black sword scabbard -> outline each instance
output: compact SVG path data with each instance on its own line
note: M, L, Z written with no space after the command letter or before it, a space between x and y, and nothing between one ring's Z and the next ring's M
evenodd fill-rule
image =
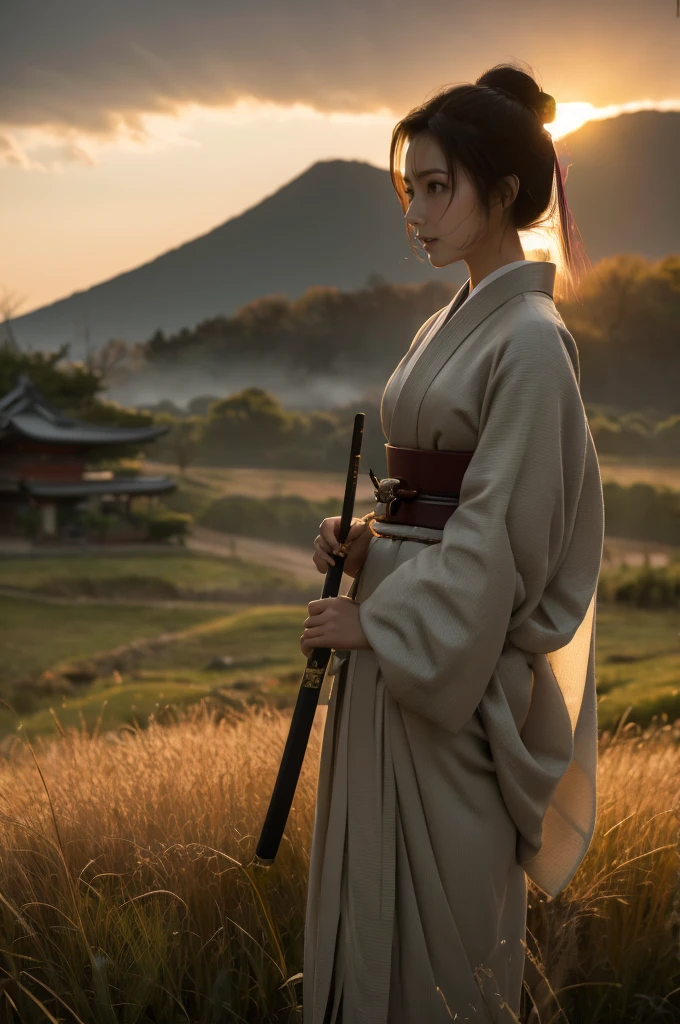
M266 867L273 863L281 841L299 778L318 702L321 685L331 654L331 648L316 648L311 651L303 674L297 699L272 796L253 859L253 864ZM350 457L338 536L339 545L344 544L350 529L353 516L365 415L357 412L354 422ZM345 561L344 556L335 555L335 563L326 572L321 598L339 596Z

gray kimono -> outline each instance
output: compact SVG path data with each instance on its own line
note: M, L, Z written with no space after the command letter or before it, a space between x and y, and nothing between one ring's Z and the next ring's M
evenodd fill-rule
M450 1020L505 1024L518 1012L525 961L526 876L552 897L565 887L577 870L592 838L596 809L597 726L595 680L595 595L602 554L604 515L599 465L580 394L577 348L553 304L554 263L529 262L500 276L470 296L442 326L447 307L426 321L386 385L381 408L384 435L394 445L425 449L474 450L455 510L435 544L405 537L373 536L364 567L351 588L371 650L351 651L331 689L322 749L308 891L303 988L305 1024L334 1023L342 994L342 1024L450 1024Z

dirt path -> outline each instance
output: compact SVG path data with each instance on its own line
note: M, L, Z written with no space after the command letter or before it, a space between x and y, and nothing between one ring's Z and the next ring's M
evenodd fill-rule
M290 574L298 581L312 588L317 585L321 594L324 576L317 571L311 560L311 551L290 545L211 530L195 526L186 541L186 549L219 558L239 558L246 562L272 566ZM42 594L29 590L0 586L0 596L58 605L91 604L109 605L113 604L140 605L141 598L126 598L62 597ZM252 595L234 593L225 601L142 598L144 604L167 608L200 607L220 609L231 609L237 603L268 603ZM286 592L277 588L271 595L270 603L305 603L309 599L304 593ZM98 553L112 554L110 549L102 548Z
M318 582L321 588L323 577L316 569L311 560L311 551L290 545L215 531L194 526L192 538L187 541L187 546L194 550L220 557L236 556L244 560L278 567L294 574L306 582ZM680 549L658 542L605 536L602 566L606 568L623 564L631 566L642 566L647 554L653 567L667 566L672 558Z
M302 582L323 585L323 576L316 569L312 561L312 548L307 549L272 541L216 531L193 525L191 534L186 540L186 549L220 558L238 557L244 561L275 567L289 573ZM103 545L89 544L86 549L66 546L34 546L30 541L0 538L0 557L72 557L161 554L171 556L182 552L182 547L148 543L133 545Z
M194 525L191 536L187 538L186 545L190 550L219 557L238 557L245 561L269 566L289 572L304 582L318 583L320 590L323 583L324 576L317 571L312 561L312 548L306 549L291 545L212 530Z
M323 587L323 576L316 569L312 561L312 550L278 542L221 532L194 525L191 534L186 540L186 549L219 558L239 557L243 561L275 567L289 573L302 583ZM143 554L158 553L171 555L183 549L159 544L118 545L88 545L87 550L65 547L33 547L30 541L0 538L0 557L33 556L67 556ZM626 564L630 566L643 566L647 554L653 567L667 566L680 548L657 542L615 537L607 535L605 539L602 564L603 568ZM9 588L3 588L4 595L9 596ZM25 591L16 594L25 596Z

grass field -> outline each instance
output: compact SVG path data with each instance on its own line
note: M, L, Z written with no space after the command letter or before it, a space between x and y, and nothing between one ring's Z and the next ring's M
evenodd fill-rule
M266 707L220 716L195 706L164 727L153 721L147 730L127 729L118 735L75 733L36 746L37 765L23 742L0 765L0 1018L8 1024L41 1024L45 1021L193 1024L298 1024L302 1019L302 991L304 912L324 713L317 715L280 851L271 869L249 864L265 815L290 722L289 713ZM530 881L522 1020L537 1024L668 1024L680 1019L677 920L679 746L669 727L601 742L598 758L598 804L595 834L579 870L564 891L548 903Z
M26 591L24 598L0 596L0 696L14 702L17 714L0 709L0 944L0 1019L16 1024L56 1020L216 1024L221 1020L300 1022L303 917L320 739L326 710L320 707L282 847L270 874L244 867L265 812L305 662L298 645L307 604L265 605L192 603L174 607L162 598L193 593L196 598L261 582L272 590L303 584L267 565L179 550L167 555L0 559L0 585ZM599 601L597 613L598 720L601 732L596 833L583 865L564 893L549 905L529 886L526 1008L538 1005L532 1024L670 1024L679 1019L677 787L680 704L680 610L652 610ZM44 785L25 745L34 741ZM233 1010L226 1018L216 1012L225 1002Z
M140 605L51 605L29 600L0 597L0 617L3 627L0 642L0 683L6 684L18 677L36 675L67 660L86 659L121 644L180 630L215 618L215 609L203 608L198 604L193 608L171 609Z
M601 729L611 729L624 711L632 704L629 720L647 725L654 715L667 714L670 721L680 718L680 610L653 610L614 605L597 605L596 672L598 699L598 718Z
M290 495L296 495L312 501L335 496L340 502L344 494L345 474L332 472L321 472L281 469L229 468L190 466L182 475L177 466L161 463L144 461L143 472L150 474L169 474L181 482L189 483L215 497L238 494L256 498ZM357 480L357 499L362 500L374 499L374 488L364 466Z
M315 473L292 470L189 467L182 476L175 466L159 463L145 463L146 472L173 474L179 481L179 489L166 499L168 506L177 511L190 513L200 524L211 506L221 498L242 494L263 500L279 496L296 495L312 500L337 499L339 513L345 481L342 473ZM680 461L667 460L622 459L616 456L603 456L599 459L603 483L615 482L625 486L638 482L646 482L658 487L670 487L680 491ZM680 548L659 542L614 536L608 531L603 554L603 565L616 565L622 562L639 566L648 556L652 565L665 565L680 553ZM366 472L359 475L355 513L362 516L373 507L374 501L372 485Z
M237 683L247 698L265 691L276 704L294 701L303 661L298 645L308 599L318 594L322 577L312 571L310 552L290 548L285 571L271 566L281 561L284 545L238 559L218 550L218 533L202 530L204 547L220 557L177 548L166 555L103 555L0 559L0 587L20 589L62 601L58 605L0 595L0 614L4 626L0 640L0 695L12 702L29 734L52 732L56 727L50 706L70 725L84 721L89 727L100 718L104 730L134 720L142 721L168 704L186 705L203 697L234 696ZM596 653L600 728L611 729L631 705L630 720L646 723L656 715L680 716L680 615L675 611L651 611L599 602ZM225 494L246 493L262 498L293 493L310 498L343 497L344 475L277 470L190 468L185 477L192 501L210 501ZM654 466L604 457L601 461L603 478L629 483L638 478L680 486L680 466ZM646 557L666 561L675 553L670 547L606 538L607 566ZM243 589L261 587L275 601L277 592L289 591L286 607L256 608L261 599L243 602ZM211 598L225 602L238 591L241 603L212 608L199 600L186 607L165 606L174 599ZM0 711L0 736L14 731L17 723L9 711ZM85 684L69 681L64 674L84 667L90 678ZM225 656L235 661L217 672L205 668L212 660ZM372 486L360 476L359 493L368 500ZM174 472L173 467L148 463L146 471Z
M48 605L0 597L0 615L5 626L0 644L0 693L21 712L22 728L31 735L54 732L56 726L49 708L53 706L64 725L78 725L82 720L91 728L101 715L101 728L108 729L136 719L141 722L170 703L185 705L210 695L219 699L264 693L278 705L294 702L304 662L298 645L307 604L265 607L234 606L218 609L202 606L175 608L121 605ZM597 621L597 674L599 723L602 730L613 728L630 704L629 720L644 724L664 712L673 720L680 715L680 613L672 610L652 610L600 603ZM8 710L0 711L0 735L15 731L17 719ZM84 684L71 683L64 676L83 666L93 680ZM232 663L211 671L206 666L223 657L234 659Z
M306 662L298 646L307 605L223 609L195 608L170 609L128 605L56 606L0 597L0 615L6 628L0 641L0 693L20 715L22 730L31 736L56 731L52 707L64 727L85 723L90 730L98 720L104 731L134 721L144 722L170 704L185 705L211 695L219 702L264 691L274 703L291 703ZM0 709L0 736L15 732L17 718L8 708ZM81 684L68 681L74 670L85 671L92 680ZM225 657L234 660L223 667L208 669L210 663Z
M603 483L610 482L615 482L623 486L629 486L635 483L648 483L654 486L662 486L680 490L680 464L678 460L668 459L651 460L643 457L636 458L608 455L599 455L598 459Z
M200 595L252 586L279 588L296 587L296 581L290 574L267 566L230 557L212 558L169 547L167 552L150 555L73 555L61 557L0 558L0 586L24 589L59 596L143 596L167 598L183 592Z
M280 469L189 467L182 476L177 467L166 463L144 462L144 472L151 474L167 474L191 484L212 496L243 494L256 497L296 494L311 500L332 497L342 498L345 481L344 474ZM680 463L676 460L655 460L605 455L598 457L603 482L614 481L626 486L636 482L643 482L680 489ZM373 487L364 466L358 478L357 496L359 500L373 499Z

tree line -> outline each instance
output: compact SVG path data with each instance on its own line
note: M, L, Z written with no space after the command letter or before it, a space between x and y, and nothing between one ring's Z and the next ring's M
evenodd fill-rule
M247 388L224 399L214 400L203 415L174 415L168 411L156 413L156 420L170 425L169 433L154 442L152 457L178 465L182 470L191 465L279 467L306 470L322 469L343 470L346 466L355 411L365 412L366 418L361 461L381 473L385 466L384 443L378 403L365 401L327 411L302 412L285 409L275 396L260 388ZM586 412L596 448L600 455L680 459L680 413L659 419L648 413L640 412L617 414L608 407L586 404Z
M274 467L308 470L345 470L355 412L366 413L362 461L380 474L385 469L384 443L378 400L366 399L330 410L302 411L286 409L276 396L258 387L245 388L225 398L205 396L193 402L191 412L164 402L152 409L132 410L101 398L102 381L97 374L79 365L59 364L64 355L39 353L23 354L0 347L0 396L11 388L20 372L29 376L48 401L76 417L100 424L124 426L167 425L169 432L147 445L144 453L154 460L170 462L184 469L191 465L235 467ZM612 406L586 402L586 412L598 454L627 457L680 458L680 413L659 417L651 410L618 413ZM111 455L136 454L121 445Z
M450 301L455 289L444 280L410 285L393 285L374 275L364 288L346 293L331 287L311 287L302 297L291 300L274 294L249 303L231 317L215 317L171 335L159 331L135 350L137 372L145 366L158 369L202 366L223 376L230 366L263 361L286 367L291 373L334 374L340 379L365 382L368 387L382 387L426 318ZM677 382L680 378L680 255L671 255L653 263L638 255L623 254L597 262L583 283L578 301L558 303L558 310L579 347L583 401L612 405L622 412L648 408L667 415L677 412Z

